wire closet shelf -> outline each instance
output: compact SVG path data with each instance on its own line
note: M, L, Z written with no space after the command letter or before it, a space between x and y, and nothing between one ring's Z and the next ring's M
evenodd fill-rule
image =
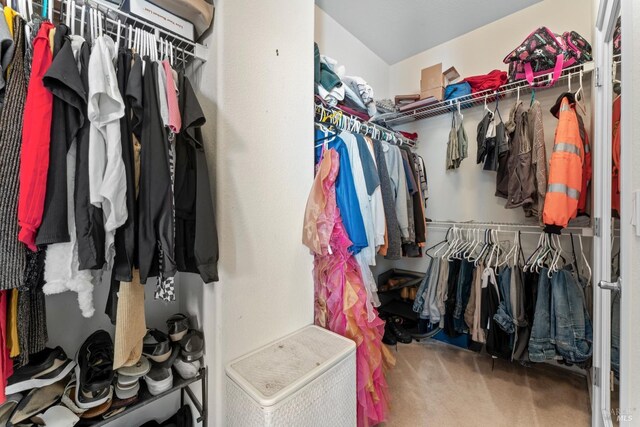
M427 229L442 230L447 230L451 228L466 229L491 229L502 232L510 232L519 231L523 234L534 234L538 235L544 231L542 226L538 224L509 223L505 222L481 222L469 221L465 222L447 221L431 221L426 223ZM562 230L563 232L577 234L587 237L593 236L593 229L589 226L570 226Z
M500 99L512 94L522 93L533 90L538 91L557 87L558 83L572 79L581 78L592 73L595 67L593 61L564 69L560 77L554 86L548 87L541 87L531 86L527 80L521 80L505 84L496 90L486 90L467 95L433 103L416 109L398 113L398 115L384 121L388 125L397 125L450 113L458 109L464 109L485 104L485 102L493 102L497 99ZM549 73L538 76L534 80L534 84L542 84L548 82L554 73Z
M160 40L167 42L172 47L175 66L185 69L188 64L196 62L200 64L206 62L207 54L207 46L191 41L142 19L118 9L116 5L102 1L90 0L80 0L70 1L54 2L57 7L53 7L53 16L58 18L60 22L65 22L68 14L72 13L71 17L77 29L82 25L83 9L84 11L84 21L88 26L89 20L89 9L97 10L103 14L103 32L116 40L120 30L120 40L125 40L130 37L129 28L141 30L155 35L156 49L160 58L161 49L166 49L166 45L160 46ZM43 16L43 0L34 0L33 5L34 12Z
M315 108L315 115L316 123L329 123L334 125L341 130L356 132L366 136L371 136L372 138L379 139L399 145L404 145L414 149L417 142L400 135L398 132L375 123L365 121L340 109L328 106L316 99Z

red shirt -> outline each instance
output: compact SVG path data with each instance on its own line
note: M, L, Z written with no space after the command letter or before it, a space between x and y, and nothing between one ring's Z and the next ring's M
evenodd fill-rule
M22 142L19 179L18 220L20 228L18 239L33 251L37 249L35 245L35 237L42 220L46 190L49 158L50 134L53 104L53 96L49 90L44 87L42 79L52 62L53 57L49 42L49 31L55 27L49 22L43 22L33 43L33 55L31 75L27 94L23 121Z

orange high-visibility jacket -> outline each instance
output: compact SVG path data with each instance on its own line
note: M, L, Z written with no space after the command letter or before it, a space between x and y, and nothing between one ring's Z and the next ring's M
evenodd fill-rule
M584 157L585 159L584 147L580 132L578 117L573 105L565 95L561 102L558 117L559 121L556 131L553 151L550 162L547 193L545 199L543 214L543 220L546 226L545 231L559 233L561 229L567 226L570 219L576 217L582 186Z

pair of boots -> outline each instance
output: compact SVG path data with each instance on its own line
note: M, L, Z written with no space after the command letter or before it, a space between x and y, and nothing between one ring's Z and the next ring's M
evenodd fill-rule
M403 319L399 317L393 316L386 320L384 335L382 341L384 344L391 345L395 345L399 342L405 344L412 343L412 337L402 326Z

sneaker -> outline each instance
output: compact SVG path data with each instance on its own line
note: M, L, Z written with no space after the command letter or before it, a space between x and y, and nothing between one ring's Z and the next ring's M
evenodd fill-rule
M35 415L42 413L48 408L58 402L63 393L68 380L66 377L57 382L41 388L34 388L20 401L12 414L8 423L9 426L25 422Z
M31 418L38 425L61 427L72 427L79 422L79 417L70 409L62 405L58 405L50 407L45 412Z
M19 393L7 396L5 402L0 405L0 426L6 426L9 420L11 415L14 411L18 404L23 398L22 394Z
M75 364L72 360L68 359L64 351L60 346L53 349L47 347L42 351L34 354L30 356L30 362L26 365L16 369L11 377L9 377L5 392L7 395L17 393L35 388L39 388L53 384L66 377L71 371Z
M181 352L181 356L184 361L190 362L202 358L204 353L204 337L202 332L195 330L191 330L180 340Z
M164 362L171 356L172 348L171 344L167 335L156 329L149 329L143 340L143 355L149 358L155 362Z
M173 377L171 368L167 368L153 367L149 372L144 378L148 389L149 393L154 396L158 395L172 388L173 384Z
M181 340L187 333L189 329L190 325L189 318L185 315L181 313L177 313L170 317L166 322L169 335L170 339L175 342Z
M201 364L200 360L196 360L192 362L188 362L179 358L175 360L173 365L180 377L186 380L191 379L197 376L201 368Z
M77 385L75 395L75 402L78 407L84 409L91 409L102 405L109 400L112 393L112 389L111 384L114 377L114 372L112 368L114 351L113 342L110 335L105 330L98 330L86 339L78 351L76 358L76 373Z
M78 407L75 402L75 392L77 384L74 374L69 382L66 386L63 394L61 398L61 403L64 405L76 414L81 414L87 410Z

